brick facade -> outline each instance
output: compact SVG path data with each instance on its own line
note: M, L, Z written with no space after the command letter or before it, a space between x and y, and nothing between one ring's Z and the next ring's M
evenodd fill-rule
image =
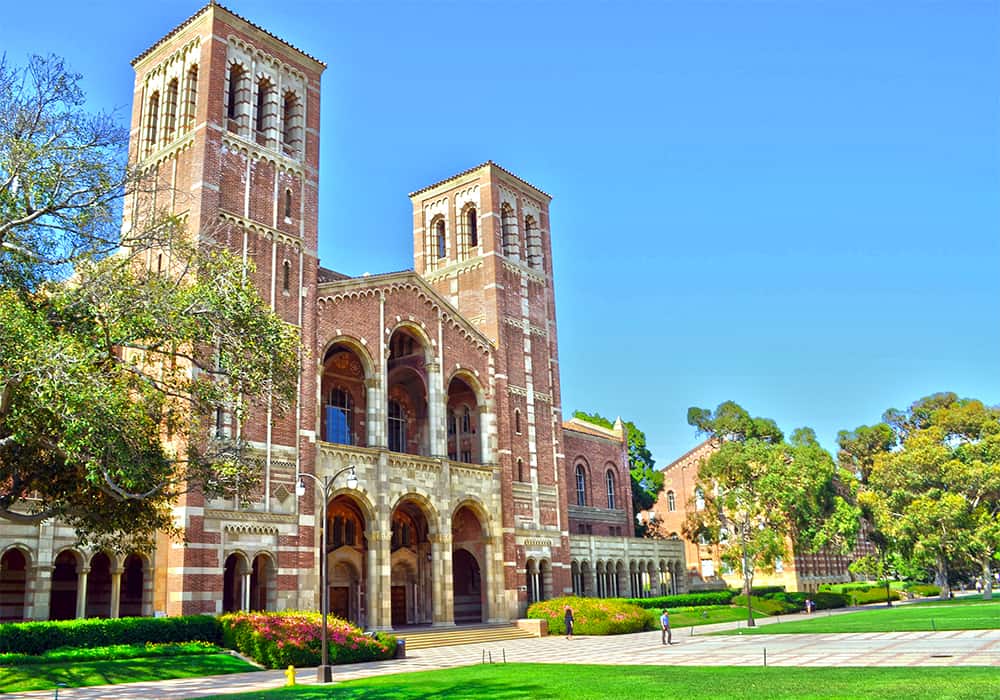
M253 263L252 281L276 314L299 329L303 341L302 372L294 405L279 415L266 404L250 406L242 433L262 474L260 498L244 503L186 495L174 508L186 541L161 537L156 550L129 558L78 549L70 530L58 524L4 528L0 556L24 573L0 603L7 617L49 618L57 608L68 616L213 613L237 609L317 608L320 604L320 557L328 558L330 610L370 628L513 620L533 600L575 591L590 595L639 594L677 589L684 556L679 543L633 540L630 486L623 432L562 420L548 206L549 196L491 161L412 194L414 271L351 278L320 267L317 255L320 80L324 64L213 2L185 21L132 63L136 72L130 146L131 159L160 186L125 203L124 226L139 226L151 212L168 210L184 218L191 234L218 242ZM572 472L578 462L591 468L586 507L576 506ZM86 581L91 570L102 581L97 604ZM314 478L331 484L326 504ZM325 509L327 541L320 541ZM609 472L615 499L608 501Z

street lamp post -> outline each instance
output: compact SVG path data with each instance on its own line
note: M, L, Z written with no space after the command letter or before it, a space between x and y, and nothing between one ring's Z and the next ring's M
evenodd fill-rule
M321 664L318 668L317 675L317 681L323 683L332 682L332 668L329 662L328 635L328 609L329 605L328 594L327 537L327 509L331 490L335 481L341 474L348 473L346 484L349 489L354 490L359 485L354 465L350 465L332 475L322 479L310 473L300 472L296 492L299 497L305 495L305 483L302 477L308 477L314 481L322 492L323 500L321 530L321 599L322 621L321 646Z

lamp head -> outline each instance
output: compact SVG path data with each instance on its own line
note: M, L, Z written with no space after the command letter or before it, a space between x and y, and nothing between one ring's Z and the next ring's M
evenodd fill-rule
M347 476L346 483L347 487L351 490L355 490L358 485L358 476L357 478L355 467L352 465L351 469Z
M300 476L296 484L295 491L297 497L301 497L305 495L306 489L304 477Z

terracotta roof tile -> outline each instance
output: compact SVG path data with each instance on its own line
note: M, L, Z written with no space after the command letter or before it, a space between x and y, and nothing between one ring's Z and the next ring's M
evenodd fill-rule
M551 200L552 196L528 182L522 178L491 160L487 161L444 179L410 193L409 196L412 197L437 187L445 183L462 178L486 166L492 166L523 184L531 188Z

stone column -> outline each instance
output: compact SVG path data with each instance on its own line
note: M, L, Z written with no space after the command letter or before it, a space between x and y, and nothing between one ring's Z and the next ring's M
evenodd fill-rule
M365 613L364 626L366 630L381 629L379 617L379 598L378 583L379 575L377 563L377 548L376 541L377 533L369 532L365 534L367 541L365 583Z
M241 601L242 599L241 610L249 612L250 608L250 589L251 575L249 571L241 575ZM327 591L322 591L320 595L328 595ZM322 598L320 603L322 606Z
M590 565L588 568L586 575L585 587L589 597L600 597L598 588L596 566Z
M121 580L122 570L111 570L111 591L110 609L109 614L111 618L116 618L120 617L120 596Z
M377 591L374 599L377 604L378 615L376 625L376 629L392 630L391 579L391 534L387 531L374 533L377 552L376 561L377 574L375 585Z
M382 399L379 379L374 377L364 379L364 384L366 388L366 446L371 447L386 447L386 422L385 403Z
M447 438L446 413L447 394L442 383L441 368L439 362L429 362L426 366L428 386L428 445L429 455L435 457L447 457Z
M78 574L77 594L76 619L86 618L86 610L87 588L89 568L82 568Z
M480 464L492 464L494 460L491 448L490 437L494 432L495 423L492 411L488 405L481 405L477 407L478 415L478 424L477 428L479 432L480 444Z
M443 535L439 534L431 538L433 603L433 626L454 626L454 613L452 567L452 543L451 534Z

